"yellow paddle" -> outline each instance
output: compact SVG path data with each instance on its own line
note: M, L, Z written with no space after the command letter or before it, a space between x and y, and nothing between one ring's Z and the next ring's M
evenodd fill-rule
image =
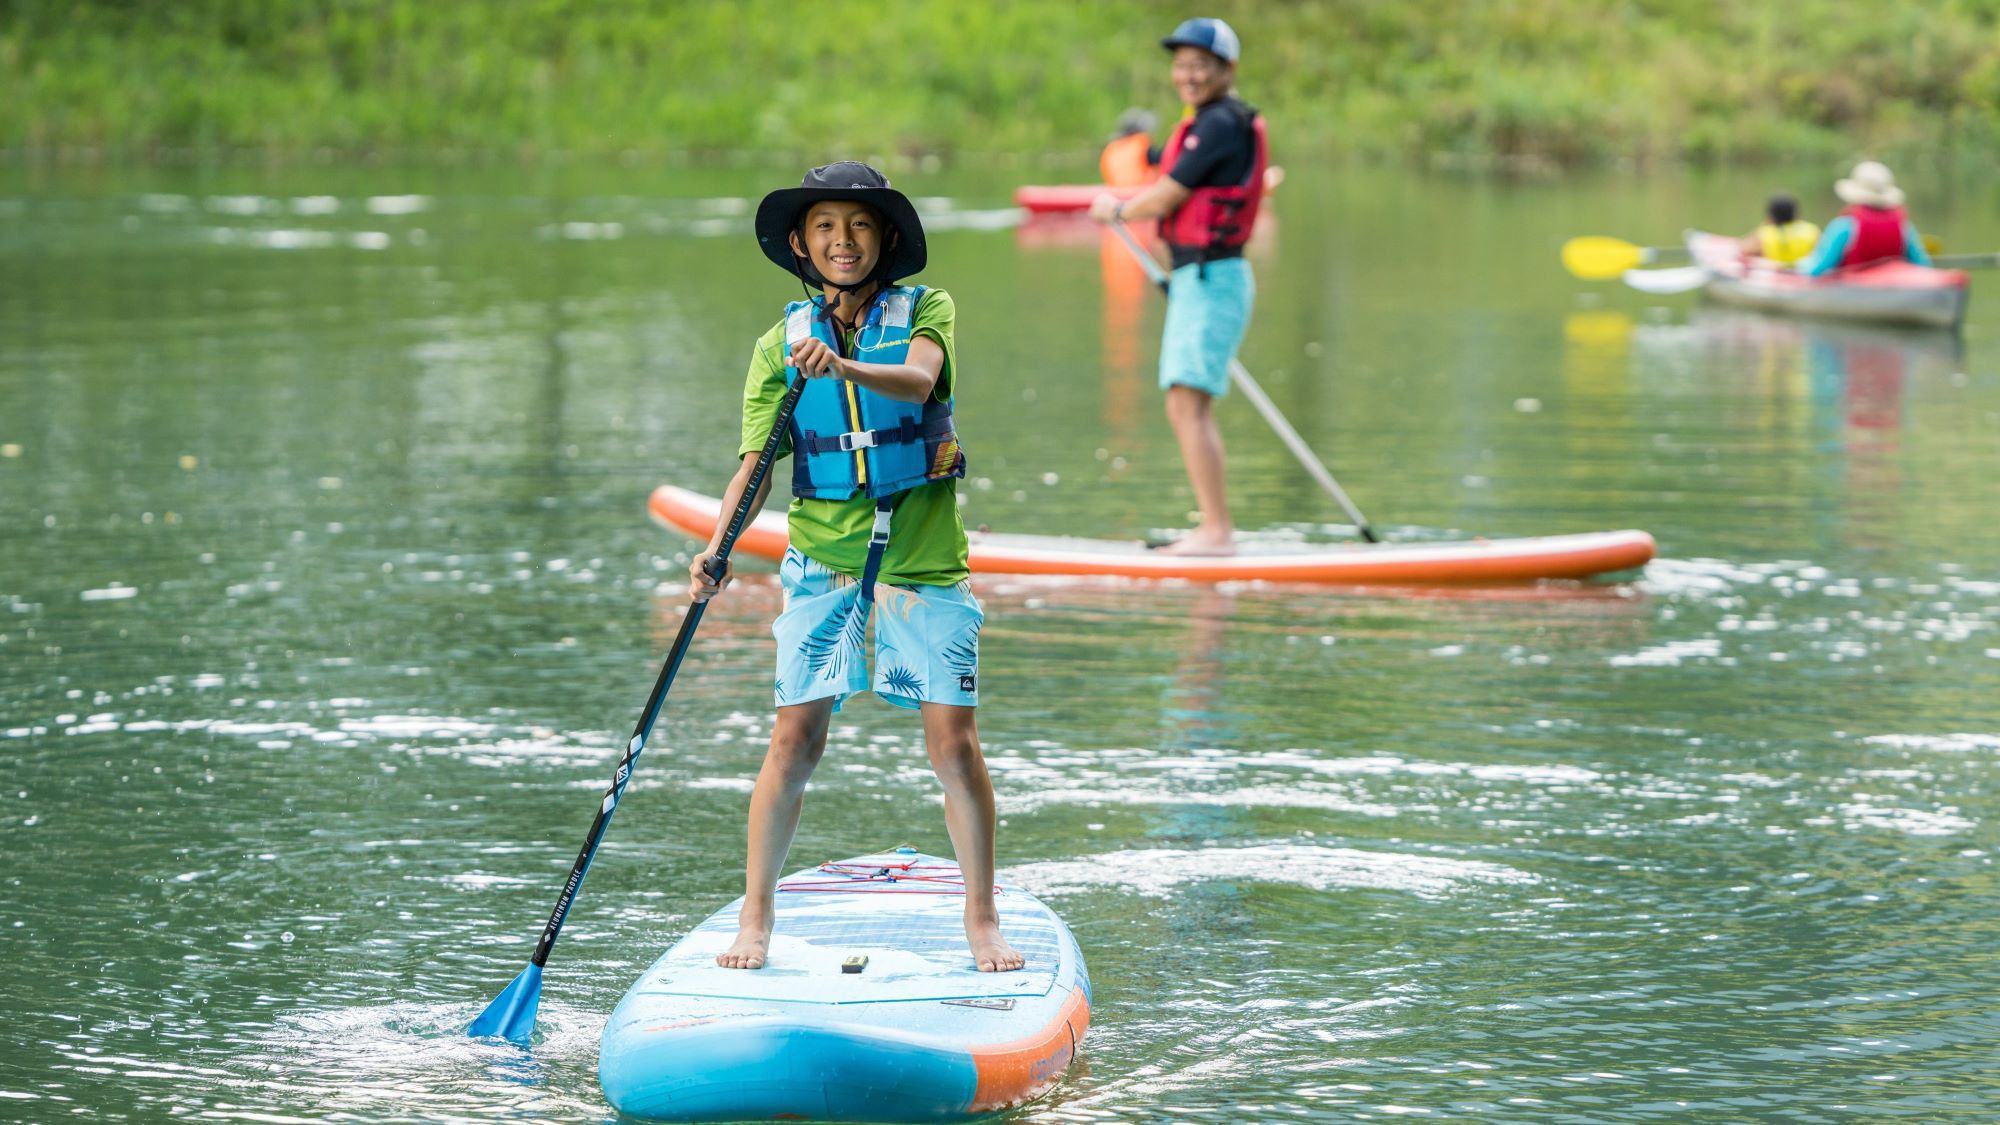
M1582 236L1566 240L1560 252L1565 269L1584 280L1616 280L1624 277L1626 271L1655 263L1665 258L1681 256L1687 252L1681 247L1642 247L1624 240L1606 236ZM1994 254L1944 256L1934 263L1942 268L1973 268L2000 264ZM1936 257L1943 244L1934 236L1923 235L1923 242L1928 253Z
M1561 256L1565 268L1575 276L1588 280L1616 280L1628 270L1655 263L1665 257L1684 254L1686 250L1676 247L1643 247L1620 239L1604 236L1583 236L1570 239L1562 246Z

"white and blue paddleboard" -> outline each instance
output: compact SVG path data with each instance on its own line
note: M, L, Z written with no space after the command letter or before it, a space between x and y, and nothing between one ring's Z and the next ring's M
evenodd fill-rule
M766 964L759 970L721 969L714 960L735 938L740 899L713 914L667 952L636 982L610 1016L600 1045L600 1082L611 1105L632 1118L677 1121L774 1119L953 1122L1017 1105L1042 1094L1065 1073L1089 1024L1089 983L1081 952L1066 925L1042 902L1003 879L995 893L1004 937L1027 959L1022 971L978 972L963 935L963 884L956 862L902 848L803 870L779 882L776 919Z

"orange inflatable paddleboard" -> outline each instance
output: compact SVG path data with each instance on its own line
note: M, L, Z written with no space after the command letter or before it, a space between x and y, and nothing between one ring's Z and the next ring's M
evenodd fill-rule
M1546 579L1578 579L1640 568L1655 556L1655 540L1643 530L1620 530L1556 536L1376 544L1244 543L1238 555L1226 557L1173 556L1149 550L1140 542L977 532L969 533L971 570L976 574L1058 575L1201 581L1262 581L1389 585L1469 585L1523 583ZM705 542L722 516L719 499L665 484L653 492L649 506L655 520ZM782 558L788 539L784 512L766 510L740 535L736 550L774 562Z

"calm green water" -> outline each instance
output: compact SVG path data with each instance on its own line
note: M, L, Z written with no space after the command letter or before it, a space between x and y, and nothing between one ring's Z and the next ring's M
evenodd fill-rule
M2000 1096L2000 893L2000 483L2000 279L1981 277L1964 341L1745 316L1573 282L1555 264L1562 237L1595 232L1666 242L1683 226L1747 227L1771 176L1519 181L1294 166L1258 264L1262 293L1246 361L1380 527L1406 537L1648 528L1663 557L1628 584L1444 594L988 581L982 728L1003 806L1002 865L1072 922L1096 980L1095 1020L1079 1068L1021 1121L1450 1119L1523 1121L1990 1120ZM711 612L551 964L532 1063L458 1033L525 961L675 627L687 544L646 521L645 495L665 480L713 489L728 475L748 344L792 291L749 243L747 209L787 171L238 170L62 173L0 171L0 905L0 1119L602 1121L595 1037L621 991L662 948L738 891L742 813L769 726L768 571ZM1010 187L1063 174L1024 167L923 177L936 283L959 299L968 520L1000 529L1138 535L1181 525L1190 502L1149 375L1160 312L1086 229L1008 224ZM900 842L947 848L917 728L871 700L843 712L793 858L803 864ZM1335 533L1338 517L1241 401L1223 410L1240 522L1270 532ZM2000 248L2000 187L1970 180L1914 193L1918 220L1959 252Z

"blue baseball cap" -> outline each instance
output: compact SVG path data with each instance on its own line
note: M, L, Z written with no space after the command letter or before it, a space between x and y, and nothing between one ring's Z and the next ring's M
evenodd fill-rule
M1203 49L1229 63L1237 62L1240 55L1240 42L1232 28L1220 18L1191 18L1178 25L1171 34L1161 40L1162 47L1170 51L1181 46L1191 46Z

